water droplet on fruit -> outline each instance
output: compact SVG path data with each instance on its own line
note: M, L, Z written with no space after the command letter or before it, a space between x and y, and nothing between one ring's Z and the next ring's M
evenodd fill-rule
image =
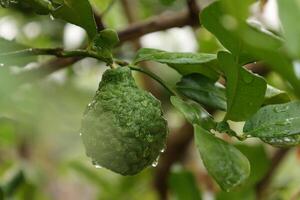
M80 131L79 135L82 136L82 133Z
M2 63L0 63L0 67L4 67L4 64Z

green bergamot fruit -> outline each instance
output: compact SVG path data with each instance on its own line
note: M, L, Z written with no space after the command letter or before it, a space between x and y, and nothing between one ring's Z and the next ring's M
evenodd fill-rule
M128 67L121 67L116 69L109 69L104 73L97 92L92 101L88 106L84 114L81 131L83 142L85 146L87 155L92 158L94 164L98 165L124 175L132 175L136 174L148 166L155 162L160 152L164 147L167 134L167 123L163 116L160 102L153 96L149 93L138 88L132 76L131 71Z

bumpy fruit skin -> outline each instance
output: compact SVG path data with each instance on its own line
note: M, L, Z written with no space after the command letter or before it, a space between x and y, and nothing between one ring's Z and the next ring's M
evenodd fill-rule
M82 130L81 128L83 142L85 146L87 155L92 158L94 164L101 166L123 175L132 175L136 174L155 161L164 147L167 134L167 122L163 117L160 102L149 93L138 88L131 74L131 70L127 67L109 69L104 73L97 92L93 100L87 108L82 121Z

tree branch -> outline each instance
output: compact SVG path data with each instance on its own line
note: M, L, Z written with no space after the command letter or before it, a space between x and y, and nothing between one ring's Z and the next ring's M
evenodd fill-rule
M191 26L198 26L201 24L196 24L193 19L192 21L188 10L184 10L180 12L175 14L170 14L164 13L160 15L147 20L143 22L140 22L133 24L124 30L120 31L119 34L120 41L123 42L130 40L136 39L146 34L150 33L164 30L176 27L181 27L190 25Z
M181 12L176 14L169 14L165 13L147 20L145 21L136 23L123 30L118 33L121 43L132 40L134 40L146 34L150 33L164 30L176 27L181 27L190 25L191 26L198 26L201 24L196 23L191 20L190 13L187 9ZM72 57L70 58L60 58L52 60L49 62L45 63L42 67L37 69L33 69L27 72L32 71L35 75L36 73L45 75L45 73L49 74L59 69L61 69L73 64L81 59L77 57ZM102 22L99 17L96 17L96 21L99 27L105 28ZM45 72L42 72L44 68Z
M177 162L182 159L186 151L186 150L193 138L193 128L190 124L186 122L180 129L170 135L167 141L167 148L165 152L161 154L158 165L155 172L155 187L158 191L161 200L166 200L167 198L167 182L171 167L175 162Z

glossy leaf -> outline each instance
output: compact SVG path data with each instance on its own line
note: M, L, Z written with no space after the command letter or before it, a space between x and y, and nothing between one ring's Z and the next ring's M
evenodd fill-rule
M238 36L232 29L236 24L237 26L236 21L230 22L231 17L227 15L224 14L222 6L220 2L214 2L208 6L201 12L200 16L200 20L205 28L217 37L221 44L233 54L238 57L239 57L239 63L243 64L248 62L253 59L248 55L243 46L243 42L242 41ZM229 23L234 23L232 24L227 24Z
M283 104L269 105L262 108L250 119L246 121L245 125L243 130L245 135L249 137L253 137L266 138L270 139L273 138L283 138L287 136L292 136L300 134L300 101L295 101Z
M204 164L210 175L213 177L223 190L228 191L239 185L243 184L249 176L250 172L250 167L248 159L237 149L233 146L218 138L212 135L211 133L197 125L194 126L196 144Z
M220 84L200 74L191 74L182 77L181 81L177 83L176 87L179 92L188 98L189 98L203 105L208 106L212 108L223 110L226 110L226 101L225 88Z
M97 29L91 6L88 0L64 0L60 6L51 13L54 17L62 19L68 22L79 26L85 29L92 40L97 33Z
M217 125L216 124L210 114L198 104L194 102L188 101L184 101L179 98L180 97L172 96L170 99L173 106L181 112L189 123L193 124L197 124L208 130L209 130L215 127Z
M237 121L242 121L247 119L257 112L257 111L263 103L267 85L265 80L261 77L250 72L240 66L235 62L234 57L230 54L226 52L220 52L218 55L219 64L226 77L226 86L227 106L227 110L226 119Z
M175 171L170 174L168 181L170 190L171 190L172 197L179 200L200 200L202 199L198 188L197 183L192 173L187 171L181 170L179 171Z
M291 100L288 94L284 91L283 91L271 86L272 85L267 85L267 88L265 96L264 105L275 104L285 103L290 101Z
M238 59L237 62L243 64L251 61L260 60L265 61L275 71L291 83L297 94L300 95L300 89L299 78L296 76L293 65L291 60L289 59L279 50L282 45L282 40L270 32L260 26L250 26L244 21L240 21L230 14L230 8L226 8L226 6L222 6L220 1L216 1L203 10L201 16L201 21L204 27L214 34L223 45ZM230 23L234 23L233 29ZM228 22L229 22L229 27L225 27L228 26Z
M154 49L144 48L139 50L136 57L134 61L135 64L139 62L146 61L153 61L168 65L176 70L183 75L194 73L199 73L204 75L214 80L218 80L218 74L216 71L216 64L217 66L216 58L217 58L215 54L197 53L188 53L168 52L160 50Z
M286 41L286 47L290 53L292 55L295 57L300 58L300 36L299 38L300 32L299 22L298 20L300 17L300 4L298 0L290 0L286 1L282 0L278 0L279 15L280 17L282 26L284 30L283 33L285 37Z

